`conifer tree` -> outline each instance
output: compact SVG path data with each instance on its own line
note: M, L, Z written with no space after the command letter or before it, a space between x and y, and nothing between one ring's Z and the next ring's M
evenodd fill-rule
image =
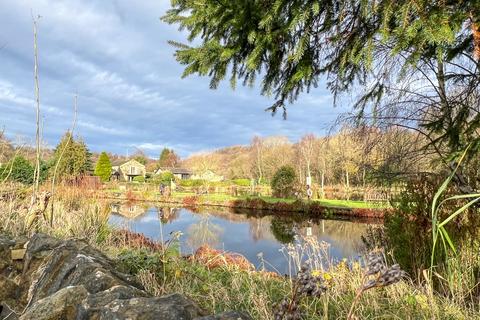
M166 167L170 168L172 167L176 167L179 161L179 158L177 154L172 149L164 148L161 153L159 158L159 162L158 162L160 167Z
M62 178L83 175L91 173L92 169L91 159L91 155L85 143L81 140L76 141L70 132L66 132L56 147L54 153L54 163L59 162L57 170L57 176Z
M100 155L95 168L94 175L99 176L102 181L105 182L109 180L111 175L112 170L112 166L109 158L106 152L102 152Z
M171 24L178 24L180 29L188 31L188 41L196 40L195 45L169 42L178 48L174 56L185 68L183 77L193 74L211 77L210 88L216 88L228 75L233 88L239 79L245 85L252 85L258 77L262 77L261 86L262 94L274 96L276 100L268 110L283 110L286 117L286 105L295 101L301 93L319 85L321 79L327 79L327 86L333 93L336 101L345 93L355 93L358 97L355 104L357 122L377 124L381 120L384 124L407 126L427 136L437 153L446 150L446 159L463 149L472 141L477 145L469 150L480 150L480 138L478 132L480 125L480 66L478 61L480 53L480 0L449 0L445 1L409 0L261 0L241 1L207 0L172 0L172 7L162 19Z

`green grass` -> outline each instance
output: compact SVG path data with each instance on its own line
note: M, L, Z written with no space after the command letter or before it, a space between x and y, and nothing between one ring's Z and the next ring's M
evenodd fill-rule
M339 208L366 209L383 209L391 207L387 202L383 203L347 200L325 199L320 200L311 200L326 207ZM268 203L277 203L281 202L288 203L293 203L298 199L290 198L278 198L266 196L255 197L249 196L239 196L237 197L225 194L207 194L205 195L199 195L200 202L222 202L240 200L251 199L255 199L257 198L263 200ZM195 196L195 193L181 192L175 192L173 195L174 198L179 199L189 196Z

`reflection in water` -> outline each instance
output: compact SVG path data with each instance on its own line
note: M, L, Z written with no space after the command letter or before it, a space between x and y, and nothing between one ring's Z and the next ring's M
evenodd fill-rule
M209 218L209 214L202 213L198 215L202 216L201 217L199 222L190 225L187 230L187 244L193 248L197 248L201 246L206 244L212 247L218 247L220 240L221 235L223 232L223 228L220 226L211 222Z
M180 210L179 208L163 207L156 207L160 221L164 224L169 223L171 223L177 219L178 219L179 214Z
M228 209L208 208L193 213L190 209L147 206L145 209L138 205L131 211L131 206L124 204L112 207L111 224L145 234L149 238L160 241L167 241L172 233L179 231L185 235L181 239L181 249L184 254L192 253L203 244L207 244L215 248L242 254L254 264L258 264L257 254L261 253L262 257L273 267L266 269L285 271L287 262L281 251L284 245L295 242L295 236L314 236L320 241L329 242L329 253L331 258L338 260L345 258L354 259L360 255L363 249L363 244L361 238L365 233L369 224L356 221L307 219L255 215L255 211L248 211L244 214L234 213Z

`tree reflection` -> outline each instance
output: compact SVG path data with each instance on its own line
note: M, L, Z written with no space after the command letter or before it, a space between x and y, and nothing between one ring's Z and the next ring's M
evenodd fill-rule
M284 244L290 243L294 241L295 239L294 223L291 221L286 220L278 218L273 218L271 222L270 229L276 240Z
M197 248L201 246L206 244L212 247L214 247L219 244L221 236L224 231L222 227L218 225L211 222L209 214L201 214L200 222L190 225L187 230L187 244L193 248Z
M178 208L166 207L157 207L158 214L159 218L163 224L170 223L177 219L178 219L180 210Z

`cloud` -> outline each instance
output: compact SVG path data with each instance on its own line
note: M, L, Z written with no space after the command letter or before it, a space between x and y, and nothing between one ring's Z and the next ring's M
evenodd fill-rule
M185 34L158 20L168 8L168 1L148 1L144 2L79 0L62 1L50 0L3 0L0 6L0 28L10 31L0 35L0 45L6 44L0 51L0 126L6 126L7 134L14 136L19 134L34 138L34 115L32 29L30 12L41 15L39 28L40 90L44 136L50 145L56 145L60 137L71 125L73 117L73 95L78 94L78 117L77 134L82 136L92 151L108 151L122 153L136 146L155 158L164 146L175 149L181 156L230 145L248 144L254 135L284 135L293 141L308 133L324 134L343 108L332 108L332 95L323 87L303 95L295 105L289 106L287 122L279 115L273 117L263 110L273 103L272 99L261 96L258 88L238 87L234 92L227 83L222 83L218 90L209 90L209 79L196 76L181 80L182 67L173 58L174 49L167 44L167 40L185 41Z

